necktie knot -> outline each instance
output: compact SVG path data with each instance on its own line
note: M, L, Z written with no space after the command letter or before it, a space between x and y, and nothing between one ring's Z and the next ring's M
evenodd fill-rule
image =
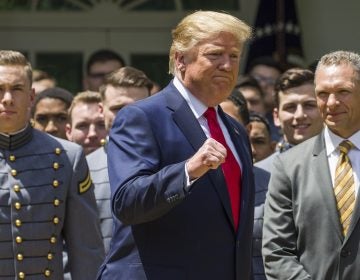
M354 148L354 144L350 141L348 140L346 140L344 141L339 144L339 148L341 153L348 154L349 151L353 148Z
M216 111L214 107L210 107L205 111L204 116L207 120L212 119L212 120L216 120Z

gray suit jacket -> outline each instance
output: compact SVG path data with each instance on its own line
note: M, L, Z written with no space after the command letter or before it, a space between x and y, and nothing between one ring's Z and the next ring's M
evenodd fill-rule
M252 255L253 263L253 274L254 280L266 280L262 258L261 250L262 242L263 214L264 216L264 206L270 175L270 173L258 167L254 166L253 169L254 174L255 190L254 216L253 239L253 257Z
M359 201L357 200L351 226L346 237L342 237L341 230L325 148L324 135L320 134L294 147L287 152L279 155L273 162L273 167L265 207L263 235L263 254L265 265L265 271L268 279L295 279L358 280L360 273L360 255L359 251L360 237L360 225L359 221L360 211Z
M91 176L94 185L94 189L97 206L100 220L100 226L104 245L106 254L109 250L112 235L113 227L113 220L111 210L111 193L108 173L107 154L107 145L100 148L89 154L86 158L88 163Z

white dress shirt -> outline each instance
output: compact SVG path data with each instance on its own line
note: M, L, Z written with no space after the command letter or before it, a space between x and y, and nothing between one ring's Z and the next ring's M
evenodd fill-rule
M349 151L348 156L350 160L352 166L355 186L355 195L357 196L359 188L360 168L360 130L347 139L342 138L338 136L329 130L328 127L325 127L324 133L326 149L327 156L329 165L332 182L334 188L336 166L340 155L339 147L338 147L341 142L345 140L349 140L353 143L355 147Z
M174 85L186 101L191 109L194 115L198 121L207 138L211 138L209 127L206 119L203 115L208 108L206 105L205 105L198 99L186 89L177 77L175 77L173 83ZM217 111L218 107L217 105L215 108L216 109L217 119L219 123L221 129L224 135L226 143L232 152L237 161L242 169L242 165L233 143L226 127L219 115Z

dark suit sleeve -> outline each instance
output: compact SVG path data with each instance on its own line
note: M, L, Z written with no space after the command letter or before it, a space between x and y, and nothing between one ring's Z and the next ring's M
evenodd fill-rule
M266 277L270 280L287 279L287 280L294 279L298 280L303 279L311 279L310 275L307 273L297 257L297 232L294 221L293 214L293 210L292 181L289 174L287 174L284 164L279 156L275 156L273 163L273 167L266 200L265 205L265 209L263 231L263 241L262 252L264 261Z
M162 131L153 131L154 128L150 125L149 116L145 114L143 110L135 106L130 105L120 111L111 130L108 151L108 156L109 176L112 194L112 210L115 216L121 220L124 224L136 224L146 222L157 219L167 213L184 198L185 194L184 187L186 183L185 168L185 160L181 162L171 162L171 155L162 155L162 149L157 138L158 136L169 140L170 146L173 135L162 135ZM181 147L173 147L173 149L181 149Z

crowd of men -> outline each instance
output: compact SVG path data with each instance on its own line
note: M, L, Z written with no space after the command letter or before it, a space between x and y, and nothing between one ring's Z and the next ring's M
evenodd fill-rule
M321 57L314 72L299 66L284 69L271 57L261 57L251 62L248 73L238 75L242 51L251 34L251 27L241 20L223 12L196 11L183 18L172 32L172 43L169 54L169 71L174 77L168 85L154 94L155 83L142 71L127 65L120 55L108 50L95 51L87 63L83 92L73 93L56 85L56 79L39 70L34 71L25 57L17 51L0 49L0 279L117 279L122 280L197 279L321 279L356 280L359 271L358 260L360 204L357 199L360 174L360 89L360 55L350 51L334 51Z

